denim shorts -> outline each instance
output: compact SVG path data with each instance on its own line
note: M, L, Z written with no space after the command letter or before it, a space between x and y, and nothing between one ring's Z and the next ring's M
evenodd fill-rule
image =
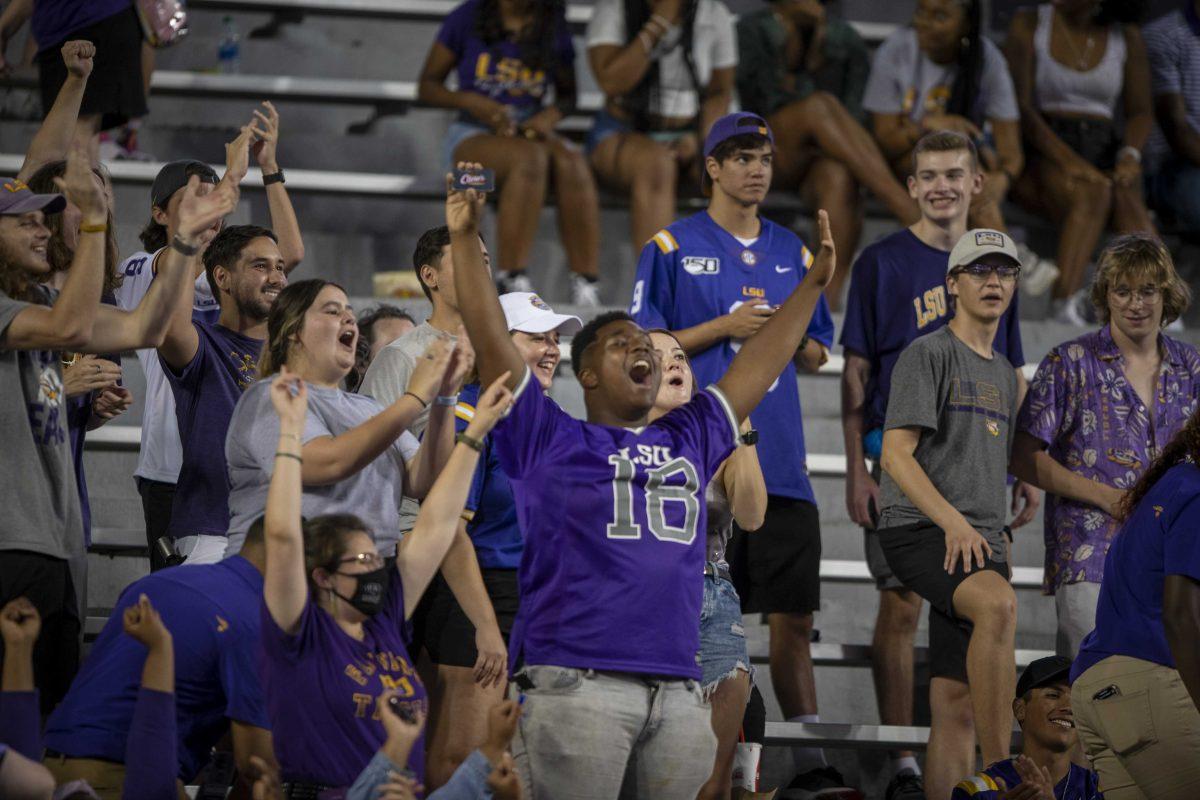
M493 129L464 113L455 119L448 129L443 142L443 163L447 171L453 170L456 160L454 154L460 144L470 138L481 135L489 135L493 133ZM519 124L525 121L542 109L535 107L514 110L514 118Z
M739 596L732 583L724 578L705 576L700 630L701 648L700 654L702 675L701 684L707 696L722 680L733 676L738 669L750 674L750 662L747 649Z
M590 156L602 141L615 134L633 132L634 128L632 123L620 120L603 109L595 115L592 127L589 131L585 140L585 152ZM647 136L663 144L668 144L693 132L690 128L685 129L642 132Z

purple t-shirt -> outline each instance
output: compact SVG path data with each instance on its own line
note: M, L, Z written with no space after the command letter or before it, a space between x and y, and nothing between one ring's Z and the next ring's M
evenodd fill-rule
M132 4L132 0L35 0L31 20L31 32L39 47L39 53L61 46L74 32L81 30L129 8Z
M1193 347L1163 335L1158 338L1163 357L1153 408L1148 410L1125 377L1122 356L1107 326L1052 348L1039 366L1018 417L1018 430L1047 444L1050 457L1079 475L1122 489L1131 489L1149 465L1193 414L1200 396L1200 355ZM1044 524L1045 554L1044 591L1051 594L1064 584L1101 581L1106 553L1120 524L1099 507L1047 493Z
M503 469L511 480L525 546L519 570L521 604L510 638L510 664L549 665L699 679L699 631L706 538L705 487L738 441L738 424L725 398L714 385L696 394L690 402L641 429L614 427L575 420L542 392L527 370L517 391L512 412L493 431Z
M1147 493L1113 541L1106 558L1097 606L1095 629L1085 637L1071 671L1072 682L1092 666L1112 655L1122 655L1176 668L1167 640L1163 620L1164 578L1168 575L1181 575L1200 582L1200 536L1196 536L1196 521L1200 516L1200 467L1182 462L1168 470Z
M385 690L396 689L403 701L428 714L427 694L407 653L403 586L398 572L393 572L383 608L364 623L364 637L360 642L346 634L329 614L308 598L295 635L284 632L275 622L264 602L261 607L263 652L260 668L274 740L275 751L284 781L310 782L349 788L387 738L379 714L393 712L378 706L377 699ZM407 765L421 783L424 775L424 733L412 748Z
M160 362L174 393L183 459L173 503L169 532L174 539L192 535L226 536L229 524L228 498L230 486L225 456L225 437L235 408L243 390L257 379L257 362L264 340L241 335L223 326L193 321L200 343L191 362L177 373L160 357Z
M446 18L437 36L437 41L455 54L459 90L483 94L496 101L523 110L540 108L556 78L544 69L532 69L521 60L521 47L509 39L488 45L478 36L477 21L481 0L467 0L452 11ZM557 24L555 48L556 69L574 70L574 47L565 18L561 13Z
M864 432L881 427L885 420L893 370L902 351L917 337L933 332L946 325L951 317L945 284L949 253L927 245L907 228L881 239L863 250L853 267L840 342L844 348L865 357L870 363L864 415ZM1018 369L1024 364L1019 327L1018 297L1016 293L997 330L993 348Z

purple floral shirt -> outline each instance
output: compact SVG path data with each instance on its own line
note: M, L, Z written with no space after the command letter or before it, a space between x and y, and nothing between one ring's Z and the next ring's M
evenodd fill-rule
M1039 365L1018 418L1018 430L1047 443L1049 455L1069 469L1088 478L1122 489L1130 489L1155 457L1195 411L1200 390L1200 353L1189 345L1160 334L1163 357L1152 413L1148 413L1137 393L1125 378L1121 354L1107 326L1053 348ZM1105 557L1118 525L1116 520L1096 506L1046 494L1044 539L1046 548L1043 589L1048 595L1064 584L1101 581Z

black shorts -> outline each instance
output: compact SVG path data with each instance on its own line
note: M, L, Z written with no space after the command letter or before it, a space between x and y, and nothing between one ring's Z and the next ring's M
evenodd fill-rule
M1114 122L1110 120L1092 119L1043 114L1045 120L1056 136L1066 144L1078 155L1093 166L1102 171L1112 170L1123 141Z
M953 607L953 595L959 584L979 571L977 567L969 574L964 572L960 563L953 573L946 572L944 565L946 551L944 530L930 522L919 522L880 530L878 538L892 572L901 583L929 602L930 676L966 681L966 653L972 627L969 621L955 614ZM984 569L993 571L1010 580L1009 562L986 558Z
M475 629L440 573L431 584L414 615L414 641L425 647L431 660L436 664L470 668L475 666L478 654L475 644ZM519 605L519 586L516 569L482 569L484 585L493 606L502 636L507 644Z
M37 57L43 112L47 114L67 76L60 50L65 41L85 39L96 46L93 70L88 80L80 110L80 116L101 115L101 131L116 127L132 119L146 116L147 108L142 71L142 55L143 33L133 5L88 27L73 32L63 41L44 45Z
M727 551L733 582L741 598L743 613L812 613L820 608L820 576L821 542L819 512L813 503L775 495L768 497L768 505L763 527L748 534L735 526Z

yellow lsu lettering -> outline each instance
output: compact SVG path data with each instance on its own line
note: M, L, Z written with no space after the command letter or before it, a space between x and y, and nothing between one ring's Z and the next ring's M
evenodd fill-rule
M1001 411L1001 392L998 386L979 381L968 381L964 382L955 377L951 382L950 404L955 405L975 405L988 410Z
M348 664L344 673L360 686L365 686L367 682L367 678L359 668L352 664Z
M742 286L741 292L744 297L749 297L761 299L766 299L766 293L765 289L749 286Z
M944 286L937 286L925 292L922 296L913 298L917 328L921 329L947 314L947 306Z
M509 87L515 94L541 86L546 79L544 70L533 70L523 64L519 59L508 57L501 58L493 64L490 53L482 53L477 59L475 73L476 81L498 83Z

